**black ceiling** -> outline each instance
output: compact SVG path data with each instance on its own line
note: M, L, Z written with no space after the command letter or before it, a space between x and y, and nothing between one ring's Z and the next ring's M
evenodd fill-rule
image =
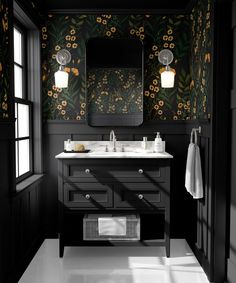
M132 10L187 10L192 4L195 0L135 0L77 0L36 0L36 2L39 2L42 10L81 10L112 10L116 9L121 10L125 9Z

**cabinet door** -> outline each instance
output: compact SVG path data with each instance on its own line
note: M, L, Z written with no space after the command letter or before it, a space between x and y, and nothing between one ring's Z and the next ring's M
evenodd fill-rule
M66 183L64 186L64 205L69 208L90 208L99 209L108 208L113 206L113 194L112 185L105 185L97 183Z
M122 183L119 187L115 192L115 208L126 208L135 209L140 208L149 210L154 209L158 207L164 207L169 197L168 194L168 189L165 187L166 183Z

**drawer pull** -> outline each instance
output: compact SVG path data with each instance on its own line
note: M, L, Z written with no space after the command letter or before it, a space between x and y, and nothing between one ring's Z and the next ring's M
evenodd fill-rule
M143 169L140 169L138 170L139 174L143 174Z
M87 200L91 198L90 194L86 194L85 197Z
M85 173L88 174L90 173L90 169L85 169Z
M139 194L138 197L141 201L144 197L142 194Z

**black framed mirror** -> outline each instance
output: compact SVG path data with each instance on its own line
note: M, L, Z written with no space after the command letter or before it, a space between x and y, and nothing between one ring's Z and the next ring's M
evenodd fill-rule
M142 124L143 120L143 45L141 41L137 39L119 38L90 38L86 44L86 84L87 106L87 118L89 126L138 126Z

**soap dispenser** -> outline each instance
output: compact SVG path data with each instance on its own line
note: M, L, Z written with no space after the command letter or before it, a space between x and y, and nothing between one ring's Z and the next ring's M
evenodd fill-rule
M69 139L66 141L66 145L65 150L68 151L72 151L72 146L71 139Z
M163 151L162 144L162 140L160 136L160 133L158 132L157 131L156 136L154 142L154 152L155 152L159 153Z

